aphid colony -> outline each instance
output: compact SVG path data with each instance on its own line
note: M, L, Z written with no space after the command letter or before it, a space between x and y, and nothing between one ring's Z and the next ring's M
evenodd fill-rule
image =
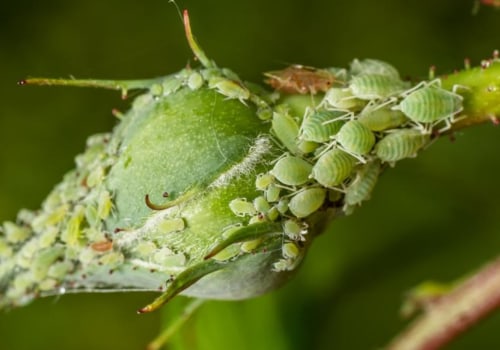
M349 70L336 68L324 69L296 66L266 74L269 83L275 90L270 92L256 85L242 82L234 72L217 66L207 58L192 37L187 11L184 17L187 39L202 68L187 68L174 75L143 81L97 81L45 79L27 79L23 84L57 84L121 89L124 97L129 89L146 89L145 93L137 97L127 113L114 112L121 121L111 133L89 137L86 152L76 157L76 166L51 193L38 211L21 210L15 222L5 222L0 230L0 307L24 304L37 295L61 294L71 290L89 291L106 289L163 290L164 294L138 312L151 312L179 293L201 298L242 299L260 295L283 284L302 260L312 239L332 217L350 213L369 197L384 166L415 155L431 141L433 133L448 130L462 109L462 96L441 88L439 79L412 87L401 79L397 70L385 62L370 59L353 61Z
M334 208L348 215L364 201L368 199L385 164L393 165L396 161L413 156L430 142L433 133L446 131L455 120L456 115L462 110L462 96L441 88L439 79L423 83L411 88L407 82L401 80L398 71L387 63L377 60L353 60L349 71L337 68L320 70L295 66L265 74L269 78L266 82L285 95L275 107L271 120L271 131L275 140L283 150L283 154L270 163L271 170L257 176L256 187L263 194L252 201L245 199L235 199L231 204L231 210L237 215L249 215L249 224L257 222L283 220L284 239L282 257L273 267L277 270L293 269L302 257L301 250L308 233L308 218L322 208ZM287 103L287 94L313 93L324 91L324 98L316 105L310 106L311 96L304 96L306 108L298 110Z

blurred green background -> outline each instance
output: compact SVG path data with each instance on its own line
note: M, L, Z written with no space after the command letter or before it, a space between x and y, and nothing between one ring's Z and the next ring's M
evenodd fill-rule
M427 279L448 281L467 273L498 254L500 242L500 153L500 129L485 124L458 135L456 141L440 140L416 159L402 161L381 178L371 200L356 213L333 223L330 230L317 240L297 277L282 289L261 298L239 302L211 302L203 306L196 318L190 321L171 345L176 349L374 349L382 346L406 324L397 315L405 290ZM191 58L177 11L167 0L123 1L17 0L2 3L0 13L0 221L14 218L19 207L36 208L51 188L73 164L73 157L82 150L87 135L108 130L117 122L110 112L113 107L125 109L129 101L121 101L118 93L101 90L16 86L16 80L28 76L115 78L124 79L151 77L176 72ZM370 57L386 60L397 66L404 77L426 77L429 65L437 65L439 75L463 66L463 58L470 57L474 65L500 47L499 38L500 11L483 7L475 17L471 14L474 0L404 1L337 0L309 1L264 0L242 1L219 0L205 1L179 1L179 6L190 10L193 31L204 49L221 66L230 67L248 81L262 82L261 72L281 68L292 62L315 66L346 66L351 59ZM169 319L184 303L182 297L153 315L136 316L135 310L152 299L152 294L73 295L39 300L24 308L0 314L0 349L140 349L159 332L161 317ZM492 317L450 346L449 349L500 349L500 314Z

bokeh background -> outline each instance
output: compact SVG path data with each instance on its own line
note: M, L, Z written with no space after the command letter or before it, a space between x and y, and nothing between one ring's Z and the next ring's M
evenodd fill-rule
M381 178L371 200L353 215L334 222L329 230L315 242L298 276L284 288L261 298L239 302L208 302L177 336L171 349L378 349L406 325L397 314L406 290L427 279L450 281L472 271L498 254L500 243L500 129L488 124L459 133L455 142L440 140L416 159L403 160ZM118 93L102 90L49 87L17 87L16 80L28 76L131 79L157 76L179 71L191 57L176 8L166 0L122 1L80 0L4 1L0 6L0 221L14 219L19 207L36 208L55 183L73 166L73 157L83 149L87 135L108 130L117 122L110 112L112 108L125 109L130 101L121 101ZM385 59L399 68L403 76L425 77L432 63L443 74L463 66L463 59L469 56L474 65L500 47L500 10L482 7L477 15L472 15L473 0L404 0L242 1L219 0L205 1L178 1L180 7L190 9L193 31L204 49L220 66L230 67L248 81L262 82L261 72L285 67L289 62L318 66L345 66L353 57ZM182 307L182 297L155 314L138 316L134 311L155 296L153 294L74 295L38 300L27 307L0 314L0 349L142 349L157 333L164 322ZM452 344L449 349L500 349L500 312Z

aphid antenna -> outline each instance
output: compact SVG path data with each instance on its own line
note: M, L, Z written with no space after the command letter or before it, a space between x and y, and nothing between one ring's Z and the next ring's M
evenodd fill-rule
M209 59L193 37L192 30L191 30L189 14L187 8L183 12L183 18L186 37L189 45L191 49L195 56L202 65L206 68L217 68L216 63Z
M362 156L357 154L350 151L349 151L340 145L337 146L337 147L344 152L352 156L360 161L360 163L365 164L366 164L367 160Z
M34 77L32 78L28 78L18 81L18 85L35 85L58 86L89 87L98 88L102 88L121 91L123 99L127 98L128 92L129 90L142 89L148 89L155 84L161 83L165 78L158 78L139 80L108 80L86 79L77 79L71 78L67 79L61 78L48 78Z

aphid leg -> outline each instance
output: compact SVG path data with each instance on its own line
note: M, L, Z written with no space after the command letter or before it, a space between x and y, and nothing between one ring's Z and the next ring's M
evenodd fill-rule
M147 350L160 350L170 339L173 335L177 333L180 328L184 325L205 301L204 299L199 299L195 298L188 303L184 308L181 315L180 315L169 325L152 341L147 345Z
M348 110L337 110L340 111L345 112L345 114L343 115L341 115L330 120L324 122L321 124L325 125L341 120L350 120L354 119L355 113L352 112Z
M263 237L265 235L270 235L281 234L281 227L279 223L269 222L261 222L242 227L234 232L228 237L211 248L209 252L205 255L204 259L206 260L212 258L224 249L231 245L235 243L239 243L256 239Z
M195 283L203 277L223 268L228 265L214 260L207 260L186 269L173 279L173 280L167 287L166 291L157 298L151 303L142 308L137 311L139 314L151 312L156 310L169 301L174 297Z

